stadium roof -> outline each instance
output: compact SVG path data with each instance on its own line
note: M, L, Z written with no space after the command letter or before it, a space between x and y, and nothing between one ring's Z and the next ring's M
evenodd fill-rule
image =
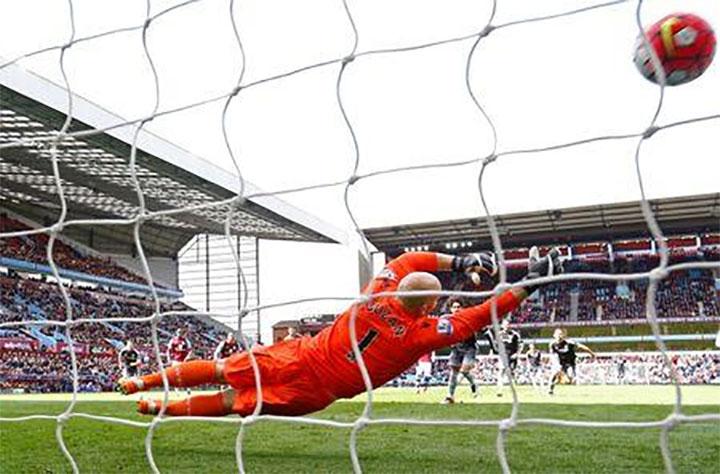
M639 201L500 215L495 217L503 246L512 247L521 247L537 244L553 244L610 240L649 235ZM406 247L427 246L434 250L445 249L446 243L472 242L474 248L493 248L486 218L476 217L447 221L365 229L365 236L381 251L392 254L402 251ZM670 234L720 232L720 193L690 196L656 199L650 201L655 216L664 232Z
M41 141L60 130L66 117L68 93L65 88L15 65L0 68L0 145L23 140L24 144L0 149L0 206L44 224L54 222L59 214L59 202L54 182L48 141ZM128 164L135 125L127 125L92 135L63 139L59 147L58 164L69 209L68 219L126 219L135 216L138 202ZM234 175L148 132L143 132L138 136L137 172L148 209L152 211L176 209L232 198L239 188L239 179ZM343 232L273 196L262 196L244 201L232 223L232 231L242 235L273 239L324 242L344 242L346 238ZM227 209L217 207L181 213L144 222L142 240L149 255L173 256L196 233L222 233ZM69 227L65 231L68 235L101 251L128 252L132 247L132 226L95 226L84 229ZM74 94L71 132L108 128L125 120ZM258 189L246 181L246 194L256 194Z

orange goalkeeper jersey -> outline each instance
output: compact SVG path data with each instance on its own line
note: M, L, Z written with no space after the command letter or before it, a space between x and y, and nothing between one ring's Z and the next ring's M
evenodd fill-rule
M480 305L460 310L451 317L438 318L408 314L394 296L385 296L363 303L357 303L338 317L334 323L313 338L302 339L301 352L305 367L314 373L325 392L335 398L349 398L365 391L365 386L352 349L349 326L351 311L357 311L356 322L356 332L359 346L374 387L380 386L396 377L413 365L423 354L467 339L491 321L491 299ZM407 253L390 262L380 274L370 282L369 289L371 293L396 291L400 280L409 273L417 271L437 272L437 255L430 252ZM496 298L499 317L506 314L519 305L518 299L509 291Z

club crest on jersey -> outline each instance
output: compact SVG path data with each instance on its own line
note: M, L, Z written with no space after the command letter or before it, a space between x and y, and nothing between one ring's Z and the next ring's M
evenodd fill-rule
M396 274L389 268L384 268L378 275L377 277L380 278L396 280L397 278Z
M444 318L438 320L437 327L437 331L439 334L450 335L453 333L453 328L452 323L450 319Z

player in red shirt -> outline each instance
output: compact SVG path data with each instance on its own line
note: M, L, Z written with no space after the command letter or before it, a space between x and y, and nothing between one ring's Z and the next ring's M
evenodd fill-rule
M214 360L220 359L224 359L229 357L235 353L241 350L236 338L232 332L228 332L225 339L224 339L219 343L214 352L213 357Z
M271 346L252 349L259 368L262 391L262 414L302 415L321 410L337 399L354 397L366 390L351 344L349 326L351 311L357 311L356 331L359 348L374 388L382 386L412 366L421 355L466 339L491 322L491 303L496 302L498 317L503 316L518 306L536 287L514 288L477 306L462 309L450 317L434 318L426 315L435 307L438 296L427 295L385 296L354 304L328 327L313 337L280 342ZM243 416L251 414L255 408L257 391L255 378L249 355L246 351L218 361L193 360L165 370L170 385L184 387L206 384L229 384L231 389L211 395L200 395L168 404L165 413L169 415L220 416L233 413ZM371 281L365 293L433 291L441 290L440 280L430 272L446 271L491 273L489 257L482 255L453 256L428 252L414 252L404 254L390 262L380 274ZM161 372L136 378L120 379L118 389L127 394L162 386ZM560 269L559 253L555 251L530 266L527 278L534 278ZM140 400L137 411L147 414L156 414L160 408L160 401Z
M192 351L192 346L190 340L186 337L185 328L178 328L175 334L168 343L166 353L167 360L170 365L174 366L184 362L188 359Z
M166 353L166 358L170 367L176 367L188 360L192 352L192 346L190 341L186 336L186 328L181 327L176 330L175 334L168 342ZM188 396L192 394L188 387L186 391ZM174 391L179 392L178 387Z
M423 392L427 391L432 375L432 366L434 355L434 353L428 353L421 355L417 362L415 374L415 385L416 393L420 393L421 388Z

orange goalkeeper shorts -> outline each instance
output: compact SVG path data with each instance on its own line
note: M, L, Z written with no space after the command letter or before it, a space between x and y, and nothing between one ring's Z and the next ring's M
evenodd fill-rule
M298 416L322 410L336 399L323 388L302 356L303 339L287 341L283 341L271 346L254 349L253 354L258 365L262 390L262 414ZM254 371L248 352L242 352L229 357L225 362L224 375L227 382L236 392L233 404L233 412L245 417L254 411L257 400L257 391Z

